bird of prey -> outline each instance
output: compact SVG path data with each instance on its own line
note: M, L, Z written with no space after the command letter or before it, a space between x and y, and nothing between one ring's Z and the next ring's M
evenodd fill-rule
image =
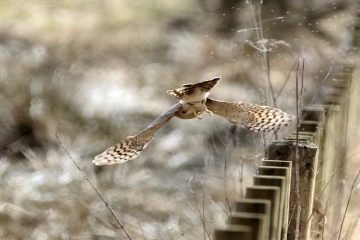
M205 104L207 98L210 93L209 91L220 81L221 77L215 77L213 79L194 84L184 84L179 88L172 90L168 90L167 93L179 99L184 109L191 109L194 111L196 118L201 119L203 118L199 115L204 111L208 112L211 116L213 113L207 108Z
M201 114L204 110L211 115L215 114L224 117L234 124L246 127L254 131L267 131L278 130L283 127L287 126L293 121L294 117L276 108L245 103L237 103L220 101L208 98L210 91L219 81L221 77L216 77L212 79L194 84L185 84L177 89L166 91L171 95L181 100L167 111L162 114L151 123L145 130L134 136L130 136L119 143L109 148L102 153L96 156L93 162L97 165L109 165L119 163L123 163L127 161L135 159L147 146L154 136L155 132L171 119L173 116L183 119L191 119L195 118L202 119Z

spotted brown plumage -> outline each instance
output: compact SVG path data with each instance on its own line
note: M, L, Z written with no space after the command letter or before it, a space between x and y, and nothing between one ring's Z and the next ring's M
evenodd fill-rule
M258 132L275 131L287 126L294 121L294 117L284 112L279 109L266 106L261 106L256 104L246 103L238 103L218 101L213 99L208 98L206 103L206 107L215 114L222 116L226 118L231 122L238 125L246 127L253 131Z
M220 101L208 98L210 91L219 81L221 77L217 77L210 80L194 84L184 84L179 88L167 91L169 94L181 100L180 101L158 117L144 130L137 135L128 137L119 143L109 148L102 153L96 156L93 162L97 165L109 165L117 163L123 163L127 161L135 159L148 145L153 138L157 130L170 120L173 116L183 119L189 119L196 118L201 119L202 112L205 111L212 115L213 113L227 118L230 122L246 127L254 131L270 131L279 129L286 126L293 121L294 117L287 114L279 109L247 103L237 103Z
M135 159L147 146L150 142L154 136L157 130L170 120L174 116L184 119L196 118L192 112L184 111L181 104L177 103L178 104L173 105L170 109L162 114L157 118L144 130L138 134L134 136L129 136L124 140L117 144L109 148L102 153L96 156L92 162L98 165L109 165L117 163L123 163L127 161Z

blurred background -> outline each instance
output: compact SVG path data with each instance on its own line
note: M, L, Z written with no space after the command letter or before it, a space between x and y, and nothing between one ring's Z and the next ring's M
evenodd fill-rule
M256 1L224 0L185 0L179 1L157 0L63 0L33 0L29 1L1 0L0 8L0 239L129 239L89 183L67 154L66 150L112 207L132 239L211 239L213 228L224 226L236 200L244 196L246 186L251 185L256 169L264 155L267 144L275 139L274 134L264 135L234 126L221 117L204 114L202 120L195 119L189 120L173 119L158 131L151 143L136 160L119 165L97 167L91 162L93 157L112 145L143 130L159 115L178 101L165 92L187 83L197 83L220 75L222 79L211 92L211 97L223 101L248 102L276 107L295 115L295 79L297 62L305 60L305 66L301 104L320 104L334 90L326 84L319 89L330 69L357 61L359 8L355 0L339 1L264 1L263 5ZM351 119L348 152L355 153L359 147L358 118L360 108L356 105ZM355 230L350 239L358 239L360 210L353 206L345 227ZM357 155L349 163L347 178L343 179L342 188L350 189L359 167ZM338 231L327 220L323 239L330 239ZM280 139L294 130L293 126L277 134ZM350 200L355 204L360 193L357 189ZM273 101L271 88L277 100Z

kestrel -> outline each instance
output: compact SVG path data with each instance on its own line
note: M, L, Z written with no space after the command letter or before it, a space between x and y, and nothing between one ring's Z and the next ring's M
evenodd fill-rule
M168 90L167 93L179 99L181 104L182 104L184 109L191 109L194 111L196 118L201 119L203 118L199 115L204 111L208 112L211 116L213 114L205 105L207 97L210 93L209 91L216 85L221 78L218 77L213 78L213 79L199 83L193 84L184 84L179 88L172 90Z
M261 131L267 131L278 130L283 127L288 126L294 119L294 117L276 108L245 103L237 103L220 101L208 98L209 92L218 82L221 78L217 77L210 80L194 84L185 84L176 89L167 91L170 94L181 100L177 104L173 105L170 109L162 114L151 123L145 130L134 136L130 136L121 142L109 148L102 153L96 156L93 162L97 165L109 165L117 163L123 163L127 161L135 159L147 146L154 136L155 132L171 119L175 116L181 119L191 119L196 118L201 119L201 114L204 110L211 115L215 114L224 117L234 124L246 127L256 132Z

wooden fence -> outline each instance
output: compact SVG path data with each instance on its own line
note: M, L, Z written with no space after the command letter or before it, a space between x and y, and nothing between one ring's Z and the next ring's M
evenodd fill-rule
M273 159L283 159L281 160L264 160L258 170L258 175L254 176L254 185L246 189L246 198L236 202L236 212L230 217L228 226L224 229L216 229L215 234L215 240L235 239L238 240L262 240L269 239L273 240L288 239L293 239L294 229L296 217L295 206L296 201L295 194L291 192L295 183L291 177L294 175L294 168L292 168L292 162L288 160L295 156L295 141L282 141L273 143L269 148L272 153ZM312 197L314 193L315 174L313 170L316 170L317 154L317 148L314 144L306 142L299 143L300 164L304 166L313 166L300 171L300 179L308 179L308 181L302 181L300 185L302 206L301 217L301 227L309 229L310 225L306 226L306 222L310 217L312 210ZM301 233L310 231L301 229Z
M296 231L296 221L300 218L300 225L298 229L298 239L307 240L323 239L322 233L324 229L324 222L317 219L325 219L323 210L327 200L333 195L332 189L336 189L336 185L345 174L342 164L346 161L346 146L347 126L349 115L349 108L358 98L351 93L352 85L351 80L354 69L348 65L341 65L334 70L327 85L334 89L333 93L325 98L324 104L307 106L303 107L300 115L301 123L298 128L299 184L301 209L299 218L297 214L297 198L295 184L296 131L284 140L272 143L267 150L267 160L263 160L256 176L254 176L253 186L247 188L245 198L236 202L236 212L229 217L227 228L215 230L215 240L278 240L295 239ZM335 210L331 214L341 214L341 200L336 202ZM338 137L334 137L334 131L342 134ZM338 173L335 177L334 172Z
M272 160L264 160L258 170L258 175L254 176L254 182L252 187L248 187L246 191L246 197L236 202L236 212L231 215L226 228L215 230L215 240L276 240L295 239L296 229L296 218L300 220L298 240L316 240L323 239L325 215L332 220L332 226L338 226L341 219L335 217L343 215L342 209L343 203L344 187L340 185L346 174L345 164L349 159L347 145L348 137L353 135L348 133L348 125L351 119L356 119L360 104L358 98L360 91L360 85L352 81L354 74L359 74L359 68L355 68L354 62L358 62L359 58L360 30L360 12L358 12L356 19L352 25L353 37L346 53L348 58L335 64L325 86L333 90L322 101L321 105L313 105L303 107L300 115L301 123L298 128L299 180L301 209L299 219L297 213L297 199L295 185L295 174L296 132L282 141L272 143L267 150L267 158ZM337 198L333 203L332 212L326 212L327 200ZM341 231L331 236L341 235Z

